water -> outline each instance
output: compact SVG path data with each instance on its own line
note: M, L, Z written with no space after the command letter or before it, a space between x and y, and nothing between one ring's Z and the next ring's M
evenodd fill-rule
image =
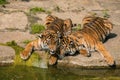
M66 69L68 68L64 69L64 68L59 69L54 67L45 68L31 67L25 66L21 65L23 66L12 66L4 67L0 67L0 80L103 80L101 79L106 80L120 80L120 69Z

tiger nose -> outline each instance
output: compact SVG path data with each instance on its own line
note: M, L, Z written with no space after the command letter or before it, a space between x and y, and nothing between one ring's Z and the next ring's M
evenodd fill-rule
M50 54L55 54L55 52L56 51L52 50L51 49Z

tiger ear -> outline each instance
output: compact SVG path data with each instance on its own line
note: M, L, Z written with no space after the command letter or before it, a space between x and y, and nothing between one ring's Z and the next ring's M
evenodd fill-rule
M67 19L65 20L64 21L64 27L65 35L67 35L71 33L72 31L73 23L72 25L72 20L71 19Z
M107 19L102 20L104 21L104 25L108 28L109 28L110 32L113 28L113 24Z
M72 41L70 41L70 45L73 45L75 43Z
M67 27L72 28L73 27L72 20L68 18L69 19L64 20L64 23Z
M61 34L58 30L57 32L57 37L60 38L63 36Z
M44 36L41 34L37 36L40 38L42 38Z

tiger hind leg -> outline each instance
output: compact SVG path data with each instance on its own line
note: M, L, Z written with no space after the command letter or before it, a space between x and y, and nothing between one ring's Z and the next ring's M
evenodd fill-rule
M109 66L114 67L115 66L115 62L113 58L110 54L105 48L103 44L100 42L99 42L96 47L97 51L104 57Z

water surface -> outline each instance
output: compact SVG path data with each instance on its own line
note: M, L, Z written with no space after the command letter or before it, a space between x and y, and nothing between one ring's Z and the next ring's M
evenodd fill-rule
M120 80L120 69L66 69L68 68L64 69L64 68L59 69L54 67L44 68L45 69L41 68L34 67L22 66L10 66L6 67L0 67L0 80Z

